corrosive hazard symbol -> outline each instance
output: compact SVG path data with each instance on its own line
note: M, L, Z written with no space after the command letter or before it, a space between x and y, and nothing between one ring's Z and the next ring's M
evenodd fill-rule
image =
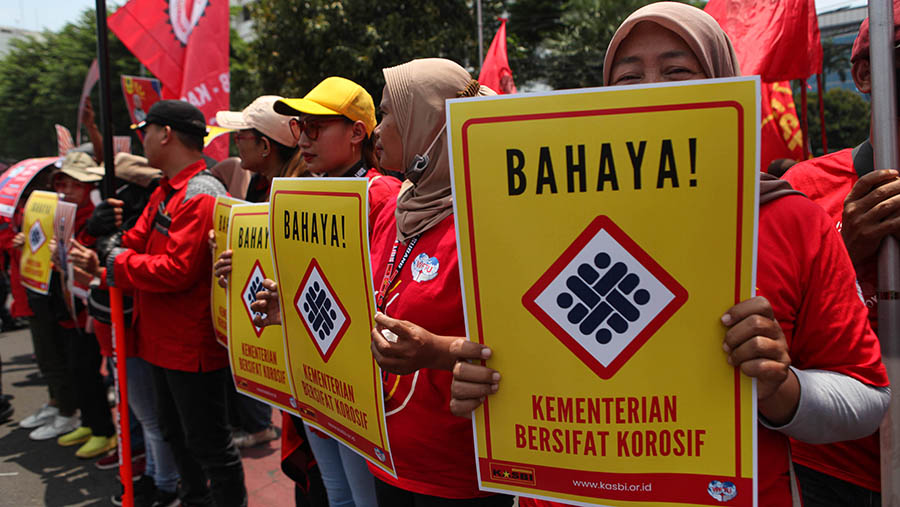
M602 378L610 378L688 298L686 290L606 216L599 216L591 223L525 294L522 304L574 353Z
M242 301L245 309L252 323L254 315L259 315L262 319L266 319L266 314L252 311L251 304L257 300L256 294L264 289L262 283L266 276L262 269L259 260L256 261L242 292ZM262 335L263 328L257 327L254 323L253 328L258 338Z
M46 240L46 236L42 228L40 221L35 221L31 228L29 232L29 245L32 255L43 245Z
M329 284L316 260L312 260L294 298L294 305L302 321L323 359L326 363L350 324L350 318Z

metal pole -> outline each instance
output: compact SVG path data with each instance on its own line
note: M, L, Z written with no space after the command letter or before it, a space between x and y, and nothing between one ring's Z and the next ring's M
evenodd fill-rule
M118 397L117 410L119 426L118 436L120 463L120 479L123 486L122 506L127 507L134 507L134 495L132 477L129 418L128 407L125 335L121 288L110 287L110 302L113 325L113 344L116 367L114 377ZM107 18L105 0L96 0L97 46L97 55L99 70L101 116L101 124L103 139L103 157L105 168L102 191L105 198L115 197L115 177L114 148L112 138L111 99L109 67Z
M872 141L874 152L874 169L898 168L897 117L894 63L894 21L892 0L868 0L868 10L870 27L870 61L872 81ZM879 335L883 357L890 380L900 379L900 246L894 236L887 236L881 245L878 261L878 317ZM894 389L888 413L881 425L881 462L882 506L900 506L900 390Z
M482 9L482 5L481 0L477 0L476 4L477 6L477 17L478 39L479 62L479 66L478 68L480 73L483 63L484 56L483 43L483 30Z

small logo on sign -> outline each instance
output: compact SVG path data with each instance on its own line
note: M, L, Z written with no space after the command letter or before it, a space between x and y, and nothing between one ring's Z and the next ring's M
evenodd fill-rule
M535 469L518 466L513 466L491 462L490 466L491 476L491 480L515 484L520 484L535 485Z
M176 39L183 45L187 44L190 34L196 26L203 15L208 5L209 0L168 0L168 7L169 21Z
M43 244L46 240L46 236L39 221L36 221L32 226L29 232L29 247L33 255Z
M432 280L438 275L439 267L439 260L435 257L430 257L424 253L420 253L414 260L411 266L413 280L417 282L422 282Z
M291 406L292 407L296 409L297 407L297 403L296 399L292 396L290 397L289 398L289 403Z
M386 458L385 454L384 453L381 449L376 447L375 449L374 447L374 452L379 461L384 462Z
M734 483L727 481L722 481L714 480L709 483L707 492L715 499L721 502L726 502L731 500L737 496L737 488Z

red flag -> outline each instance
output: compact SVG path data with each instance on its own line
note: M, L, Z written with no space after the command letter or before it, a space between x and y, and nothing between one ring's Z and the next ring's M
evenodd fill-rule
M773 82L796 79L804 79L819 72L822 66L822 50L814 0L710 0L704 9L717 20L733 42L743 75L759 74L763 82Z
M481 68L478 80L481 84L486 86L501 94L507 94L516 93L516 89L510 67L508 61L506 43L506 19L501 19L501 24L491 43Z
M762 172L766 172L769 165L772 161L784 158L799 161L803 160L803 137L789 82L784 81L772 83L761 83L761 95L762 99L761 116L761 152L760 167Z
M215 112L229 109L229 0L131 0L109 17L109 27L139 60L163 83L163 98L175 98L188 101L203 111L209 125L215 125ZM204 150L214 158L221 159L227 157L227 142L219 139Z
M61 157L65 156L74 146L73 138L69 130L64 126L55 123L55 128L57 136L58 146L58 155Z

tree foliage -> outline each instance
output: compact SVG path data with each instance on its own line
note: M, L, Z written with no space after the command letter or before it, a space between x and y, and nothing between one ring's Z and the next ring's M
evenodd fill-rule
M857 93L839 88L835 88L824 92L824 105L827 140L829 152L854 147L862 142L869 136L870 115L870 103L865 100ZM808 105L807 109L810 141L813 155L823 155L818 103L818 94L809 92L807 101ZM795 100L799 101L800 93L795 93ZM801 110L802 104L797 103L797 111Z
M54 124L59 123L70 129L75 137L78 102L85 76L96 53L96 22L94 10L86 10L76 22L68 24L58 32L45 31L39 37L13 41L11 51L0 62L0 157L9 161L38 156L49 156L58 153ZM111 33L109 39L110 68L113 76L124 74L137 75L140 65ZM117 80L111 83L113 130L116 135L127 135L130 122ZM99 121L98 86L92 98Z
M251 16L255 24L256 38L251 44L253 64L257 71L262 93L301 97L326 76L338 75L356 81L370 92L378 103L384 82L381 69L421 57L444 57L466 65L472 55L473 16L464 0L449 0L440 2L391 0L372 1L364 0L262 0L251 4Z

